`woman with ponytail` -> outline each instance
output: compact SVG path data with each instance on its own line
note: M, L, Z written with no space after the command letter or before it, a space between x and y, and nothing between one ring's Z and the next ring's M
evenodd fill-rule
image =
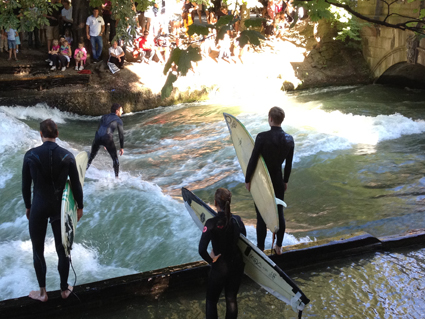
M225 289L226 307L226 319L233 319L238 317L237 295L242 278L244 266L242 254L237 245L238 240L241 233L246 236L246 232L245 227L240 217L232 214L230 210L231 196L231 192L224 188L218 188L215 194L215 200L214 204L217 210L217 216L208 220L205 224L199 246L199 255L212 266L209 274L206 301L206 319L214 319L218 318L217 311L217 303L222 290ZM212 250L209 255L207 250L210 240L212 243Z

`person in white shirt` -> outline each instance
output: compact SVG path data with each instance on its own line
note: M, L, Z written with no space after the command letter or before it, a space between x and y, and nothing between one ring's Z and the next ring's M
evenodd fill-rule
M62 34L64 34L67 29L72 29L73 18L72 17L72 8L70 5L70 4L69 0L63 0L62 3L64 7L61 12L61 16L63 23L63 30Z
M86 33L87 39L89 39L91 43L93 56L92 57L94 63L98 62L101 56L103 47L103 41L102 36L105 30L105 24L103 18L99 14L99 9L94 7L93 11L93 15L87 18L86 27ZM97 49L95 48L97 44Z
M109 49L109 58L108 62L113 63L118 67L121 69L123 68L124 60L124 56L125 54L123 50L118 44L116 40L114 40L112 45Z

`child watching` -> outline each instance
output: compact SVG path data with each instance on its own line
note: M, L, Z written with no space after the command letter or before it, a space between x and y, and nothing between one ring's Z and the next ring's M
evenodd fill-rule
M72 45L72 41L73 41L72 35L69 29L68 27L65 31L64 37L66 41L67 40L70 46Z
M15 40L18 35L17 31L15 29L9 28L7 32L8 45L9 49L9 56L8 60L11 60L12 55L12 51L14 55L14 58L17 62L16 49L16 42Z
M62 67L61 71L65 71L68 66L69 68L70 59L72 55L72 50L67 40L64 40L63 43L60 48L60 53L59 57L61 64Z
M79 43L78 47L75 51L74 54L74 58L76 62L75 70L78 71L78 70L82 70L84 69L84 65L86 61L87 57L87 52L85 48L83 43ZM80 63L80 65L78 68L78 64Z
M58 65L59 61L59 53L60 49L59 42L56 38L55 40L54 38L51 50L47 53L49 53L49 57L51 69L52 71L56 69Z

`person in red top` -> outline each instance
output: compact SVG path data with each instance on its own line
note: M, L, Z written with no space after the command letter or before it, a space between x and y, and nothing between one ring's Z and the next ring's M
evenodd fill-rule
M136 39L135 42L135 46L134 44L135 49L133 53L133 57L136 59L139 57L140 60L146 62L148 65L155 55L154 44L152 40L149 36L149 31L145 30L144 32L144 36Z

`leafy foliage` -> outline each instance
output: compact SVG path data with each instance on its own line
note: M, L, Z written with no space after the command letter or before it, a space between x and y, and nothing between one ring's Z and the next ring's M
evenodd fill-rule
M265 37L259 32L254 30L244 30L246 31L242 31L240 36L238 39L240 47L242 48L247 44L249 43L256 46L260 45L260 39L263 39L264 41Z
M267 20L263 18L252 18L244 21L246 28L258 28L262 26L263 22L264 22Z
M48 24L48 20L42 15L51 13L50 3L45 0L9 0L8 2L2 1L0 8L0 29L7 29L10 27L18 30L19 31L33 31L35 27L45 24ZM14 15L18 12L13 12L19 10L19 15Z
M189 36L191 36L195 34L202 35L208 35L209 31L208 30L208 26L205 26L198 23L194 23L190 25L187 32Z
M161 90L161 98L164 99L170 96L173 89L173 84L177 79L177 75L173 74L175 73L170 72L168 75L166 82Z

